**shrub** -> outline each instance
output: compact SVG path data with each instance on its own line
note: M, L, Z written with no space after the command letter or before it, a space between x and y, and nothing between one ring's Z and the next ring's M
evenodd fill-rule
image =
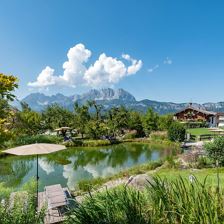
M166 157L167 167L170 168L178 168L180 164L176 161L175 160L175 159L173 155L168 156Z
M211 158L214 162L218 161L219 163L224 164L224 137L222 136L218 137L216 137L213 142L208 142L210 143L205 144L205 148L209 158Z
M210 159L204 156L200 156L197 160L196 167L197 168L199 169L211 167L211 160L208 160Z
M180 142L184 141L186 132L186 130L182 124L177 122L175 122L169 127L168 132L168 137L171 141Z
M73 147L82 146L83 145L83 141L81 140L70 140L72 141L67 141L63 143L66 147Z
M208 124L204 121L199 122L201 121L196 122L198 121L192 122L194 121L191 121L184 123L184 125L186 129L195 128L201 128L208 127Z

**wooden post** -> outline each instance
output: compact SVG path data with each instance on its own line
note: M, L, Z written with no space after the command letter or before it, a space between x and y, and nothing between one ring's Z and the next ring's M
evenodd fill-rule
M36 167L37 171L36 176L36 186L37 190L36 188L36 195L37 193L36 198L36 208L38 212L38 182L39 178L38 167L38 153L36 156Z

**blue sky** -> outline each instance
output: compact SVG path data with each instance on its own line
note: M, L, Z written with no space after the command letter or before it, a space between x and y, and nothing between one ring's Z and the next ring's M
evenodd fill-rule
M224 28L223 1L168 0L110 0L106 1L100 0L68 0L64 1L54 0L41 0L37 1L25 0L0 0L0 72L17 75L20 80L20 87L17 93L18 97L24 97L30 93L40 91L50 95L59 92L69 95L76 93L81 93L91 88L99 88L106 87L123 88L131 93L138 99L148 98L154 100L180 102L209 102L224 101ZM38 76L44 70L40 82L36 82ZM122 54L127 54L128 58L122 58ZM69 61L67 55L71 48ZM64 69L62 66L67 61ZM49 79L45 77L49 74Z

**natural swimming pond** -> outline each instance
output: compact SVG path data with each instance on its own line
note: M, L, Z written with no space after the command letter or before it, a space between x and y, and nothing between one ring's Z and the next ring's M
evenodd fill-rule
M100 177L104 177L115 174L121 171L136 165L158 160L165 157L171 153L171 149L148 144L132 143L124 143L126 144L121 144L104 147L91 148L93 147L67 148L66 150L52 154L39 157L39 169L40 183L39 190L42 191L45 185L60 184L64 187L67 186L71 189L74 189L76 185L80 180ZM32 157L26 156L22 157L16 156L6 156L1 158L0 159L0 182L5 182L6 186L13 187L18 189L36 175L36 157Z

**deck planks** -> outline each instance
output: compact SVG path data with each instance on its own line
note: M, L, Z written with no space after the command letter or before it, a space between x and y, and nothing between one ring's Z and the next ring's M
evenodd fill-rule
M65 218L64 216L60 216L58 209L54 208L56 209L48 209L46 212L46 214L44 222L45 224L62 223ZM39 192L38 195L38 211L42 210L41 209L45 207L46 209L48 208L47 199L45 192ZM64 191L67 188L63 188Z

